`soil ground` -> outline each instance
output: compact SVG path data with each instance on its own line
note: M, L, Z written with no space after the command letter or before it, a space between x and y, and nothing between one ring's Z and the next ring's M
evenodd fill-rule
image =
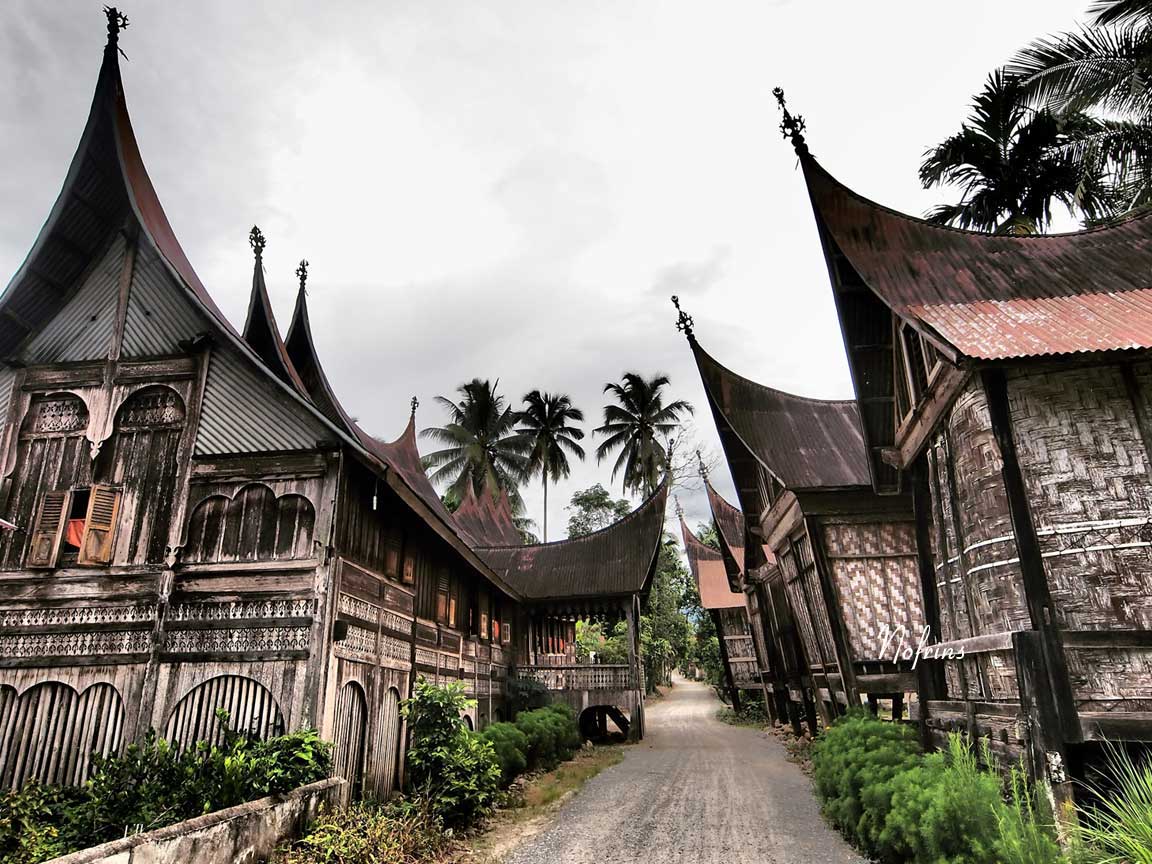
M607 862L655 862L663 864L865 864L822 819L809 780L796 764L789 762L783 745L763 731L726 725L714 718L720 704L709 686L682 680L647 711L647 738L637 745L625 748L625 760L592 778L582 790L563 804L550 827L528 838L502 860L507 864L603 864Z

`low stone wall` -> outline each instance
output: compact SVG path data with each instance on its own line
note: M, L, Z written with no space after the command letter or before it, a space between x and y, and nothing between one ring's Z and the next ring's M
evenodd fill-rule
M301 787L286 794L264 798L174 824L157 830L120 839L53 859L45 864L203 864L253 864L266 860L280 843L299 835L313 818L322 803L339 803L345 781L340 778L331 778Z

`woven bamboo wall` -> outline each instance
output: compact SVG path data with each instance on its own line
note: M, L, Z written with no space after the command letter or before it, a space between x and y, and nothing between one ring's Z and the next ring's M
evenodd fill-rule
M836 585L848 631L853 659L857 661L891 659L890 648L886 659L881 656L886 635L902 627L912 642L917 639L924 625L923 609L917 564L914 522L837 522L825 521L822 528L824 546Z
M1016 370L1009 374L1009 396L1016 444L1057 618L1069 630L1152 629L1152 479L1149 474L1149 457L1137 421L1137 409L1152 423L1147 393L1152 392L1152 373L1146 363L1135 369L1136 392L1130 394L1120 366ZM1130 649L1068 649L1067 654L1074 695L1083 710L1145 710L1152 701L1152 650Z

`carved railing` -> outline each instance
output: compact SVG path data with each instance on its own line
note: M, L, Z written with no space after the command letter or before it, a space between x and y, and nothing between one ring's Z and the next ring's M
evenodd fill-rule
M742 660L740 661L730 661L730 666L734 680L737 685L750 684L760 685L760 677L758 665L755 660Z
M517 667L514 673L515 677L537 681L550 691L617 690L639 690L639 682L627 665L582 665L550 666L525 666Z

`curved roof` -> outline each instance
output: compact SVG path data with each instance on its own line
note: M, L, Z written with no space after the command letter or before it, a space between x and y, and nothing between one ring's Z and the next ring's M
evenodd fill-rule
M254 261L253 279L248 312L243 332L243 338L272 372L279 378L297 389L301 394L308 395L308 391L292 364L277 326L266 287L261 256L257 254Z
M701 542L689 528L682 515L680 521L681 531L687 558L699 592L702 607L706 609L719 609L744 607L744 594L731 591L726 570L721 552Z
M470 482L466 488L465 495L459 506L452 515L457 525L480 547L492 547L521 545L522 539L519 531L515 525L510 500L506 490L502 490L497 498L486 492L479 496L475 495Z
M984 360L1090 351L1152 348L1152 213L1146 212L1108 226L1059 235L993 235L941 226L884 207L845 187L807 153L801 153L801 162L813 208L827 238L848 261L865 284L898 315L920 321L963 355Z
M870 484L869 469L855 400L834 401L806 398L769 388L738 375L720 364L700 347L693 335L690 340L709 400L752 455L785 486L791 489L861 486Z
M713 518L721 541L728 549L738 570L742 571L744 567L745 543L745 521L742 511L727 501L714 488L706 477L704 482Z
M668 487L665 480L656 492L631 513L615 523L589 535L545 544L521 545L484 549L479 554L528 600L542 600L631 595L646 592L654 575L663 534Z
M70 299L73 288L110 233L108 225L120 226L132 216L144 240L156 249L169 272L221 335L257 367L269 372L269 383L294 398L303 411L309 412L378 468L384 468L387 481L445 539L483 575L511 594L515 593L463 540L420 466L412 422L399 441L384 445L362 431L340 408L317 361L307 322L307 309L299 297L287 346L279 341L261 273L255 275L247 329L259 351L231 326L198 277L176 238L145 169L132 128L119 69L116 31L110 29L89 115L60 194L29 253L0 298L0 359L8 357L32 334L53 318Z

